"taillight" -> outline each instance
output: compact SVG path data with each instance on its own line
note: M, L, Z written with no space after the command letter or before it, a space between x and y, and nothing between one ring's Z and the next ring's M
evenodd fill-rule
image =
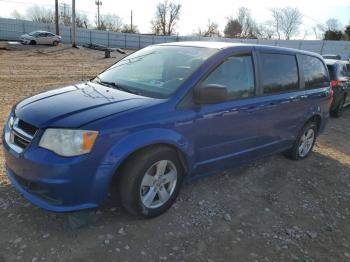
M331 80L331 87L334 88L339 86L341 82L342 81L336 80Z

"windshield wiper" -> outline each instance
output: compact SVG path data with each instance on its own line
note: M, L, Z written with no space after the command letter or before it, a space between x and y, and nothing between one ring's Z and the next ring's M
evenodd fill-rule
M98 81L94 80L98 83L105 86L111 87L118 90L130 93L139 95L140 93L120 85L114 82L110 82L101 80L101 78L97 76L95 79L98 79L96 80Z

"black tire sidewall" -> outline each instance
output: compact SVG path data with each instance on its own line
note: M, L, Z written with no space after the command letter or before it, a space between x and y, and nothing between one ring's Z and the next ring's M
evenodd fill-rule
M345 97L344 95L342 99L341 99L337 108L337 115L339 118L342 114L345 101Z
M131 159L130 159L123 170L122 177L120 181L120 187L122 203L125 208L131 213L145 217L154 217L160 215L170 208L176 199L181 187L183 180L184 171L180 161L179 160L176 152L170 149L162 148L153 150L142 152ZM158 208L148 208L143 205L140 195L140 190L142 179L149 168L154 164L161 160L169 160L173 162L177 170L177 182L173 193L168 201L162 206Z
M345 96L343 96L339 101L338 105L337 106L334 110L331 111L331 115L334 117L336 117L336 118L341 116L343 112L343 109L345 101Z

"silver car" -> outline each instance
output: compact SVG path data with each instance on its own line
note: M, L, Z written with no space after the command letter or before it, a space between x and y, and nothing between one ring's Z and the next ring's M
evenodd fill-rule
M61 41L61 36L53 34L53 33L45 31L34 31L32 32L27 34L21 35L20 39L21 43L25 44L29 44L33 45L38 44L58 45Z

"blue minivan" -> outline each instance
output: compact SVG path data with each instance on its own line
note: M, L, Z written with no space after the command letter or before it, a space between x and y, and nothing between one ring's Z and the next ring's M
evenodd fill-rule
M166 211L174 202L184 181L189 181L198 177L215 173L274 153L283 152L292 159L302 159L308 156L315 142L316 137L324 128L328 118L332 95L327 68L321 56L310 52L276 47L214 42L177 42L150 46L131 54L113 65L90 81L42 93L25 99L14 106L4 129L3 138L7 174L13 185L23 196L36 205L51 211L64 212L96 207L102 204L111 188L116 188L125 209L134 214L146 217L154 217ZM117 182L117 187L110 187L113 181Z

